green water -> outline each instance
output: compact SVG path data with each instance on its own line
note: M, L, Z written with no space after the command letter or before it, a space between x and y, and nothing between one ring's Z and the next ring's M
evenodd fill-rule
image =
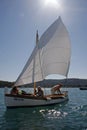
M48 107L48 106L43 107L29 108L24 108L10 109L6 109L5 105L4 104L4 89L0 89L0 130L87 130L87 89L86 91L82 90L80 90L77 88L70 88L68 89L69 93L69 101L66 102L61 104Z

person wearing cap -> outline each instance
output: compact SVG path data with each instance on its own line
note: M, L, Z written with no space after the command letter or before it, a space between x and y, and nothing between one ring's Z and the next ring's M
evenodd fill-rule
M44 95L43 91L39 85L37 89L38 93L37 91L36 94L38 97L43 97Z

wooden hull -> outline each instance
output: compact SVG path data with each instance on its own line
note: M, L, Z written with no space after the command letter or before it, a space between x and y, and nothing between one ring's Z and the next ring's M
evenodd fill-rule
M32 95L17 95L5 94L5 103L7 108L23 107L29 107L42 106L56 104L61 103L68 100L68 96L66 92L62 94L49 95L42 97L44 98L38 97L36 97Z

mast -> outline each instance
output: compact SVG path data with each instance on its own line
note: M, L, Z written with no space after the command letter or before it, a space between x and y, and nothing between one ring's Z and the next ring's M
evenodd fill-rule
M36 44L38 47L39 38L38 31L37 29L36 36ZM34 96L36 93L36 82L34 82ZM34 63L35 65L35 61L34 59Z

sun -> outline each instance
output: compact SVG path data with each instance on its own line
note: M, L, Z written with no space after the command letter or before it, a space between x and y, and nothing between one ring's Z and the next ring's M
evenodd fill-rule
M60 8L60 2L59 4L58 0L44 0L44 5L47 7Z

